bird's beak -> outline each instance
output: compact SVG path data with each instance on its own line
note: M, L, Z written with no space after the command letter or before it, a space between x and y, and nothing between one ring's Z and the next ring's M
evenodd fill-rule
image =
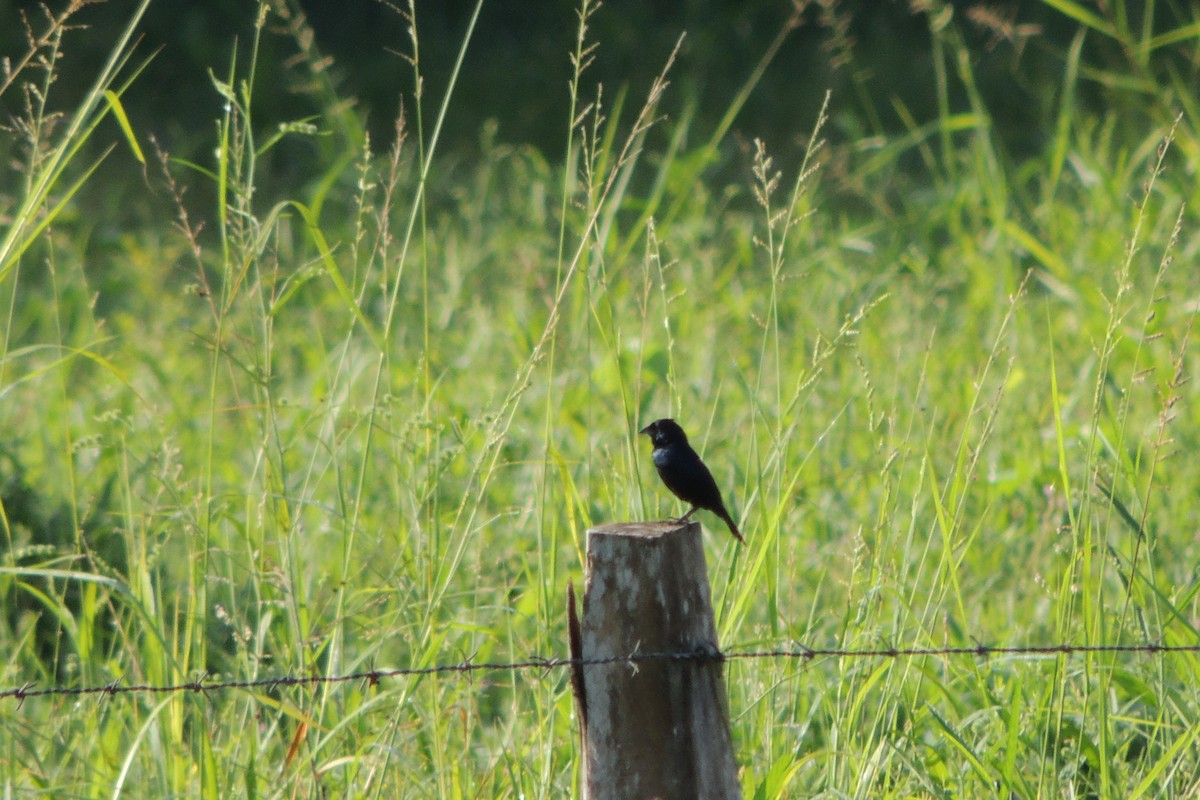
M654 422L639 430L639 434L650 434L654 426Z

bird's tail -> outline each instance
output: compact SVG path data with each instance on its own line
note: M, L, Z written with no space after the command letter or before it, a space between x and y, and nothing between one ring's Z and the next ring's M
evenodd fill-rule
M722 509L717 512L727 525L734 536L740 543L745 544L745 541L736 524L726 509Z

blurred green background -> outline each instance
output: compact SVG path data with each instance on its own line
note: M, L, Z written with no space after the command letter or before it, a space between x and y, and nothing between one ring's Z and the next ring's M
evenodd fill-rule
M785 159L799 132L807 129L828 89L838 101L828 134L834 141L901 134L910 120L927 121L939 114L930 11L936 7L902 0L807 2L798 13L791 3L700 0L661 4L613 0L591 19L590 36L601 44L589 75L609 93L649 84L681 34L686 32L665 107L670 115L694 114L699 132L711 131L787 19L797 19L732 126L740 139L762 138ZM496 119L500 141L535 145L550 158L559 158L571 67L564 45L574 40L577 22L576 4L555 0L543 3L483 2L446 127L447 144L460 154L476 151L482 121ZM208 81L207 70L223 75L236 49L245 60L257 7L248 1L154 2L139 28L139 56L157 52L154 62L124 99L136 130L156 133L174 154L187 158L204 145L221 102ZM1038 151L1049 139L1048 125L1078 21L1048 2L961 2L944 4L947 24L952 13L1002 143L1017 158ZM331 59L326 79L353 105L376 141L388 141L402 97L412 106L413 72L405 60L412 47L400 5L370 0L341 3L291 2L278 4L294 19L303 14L315 37L314 48ZM1083 63L1124 73L1124 82L1097 73L1081 83L1074 101L1091 113L1139 107L1150 84L1195 87L1200 69L1185 48L1162 48L1139 54L1094 31L1081 42ZM325 103L309 73L294 59L295 41L277 16L269 21L259 66L258 121L264 126L321 112ZM440 98L475 5L461 0L416 5L426 95ZM67 103L83 94L131 9L124 3L100 3L82 8L71 20L88 31L70 41L69 68L60 79L60 102ZM1192 4L1129 2L1113 9L1153 31L1171 31L1195 21ZM20 15L40 16L39 3L0 3L0 45L5 53L17 53L25 41ZM273 174L302 180L305 154L285 148L272 165ZM951 107L963 108L965 88L952 80L946 87ZM9 92L0 101L5 114L16 114L19 96Z
M580 23L572 3L417 3L413 21L402 3L150 3L119 77L94 87L136 4L81 5L27 64L25 30L51 31L40 5L0 3L0 442L1 686L92 686L309 675L562 654L566 580L581 581L588 525L675 512L635 431L652 418L677 414L713 469L748 539L740 549L702 513L722 647L966 647L985 644L1200 643L1200 438L1193 325L1197 312L1200 10L1190 2L1018 2L606 3L588 18L586 71L572 70ZM746 797L1194 797L1200 789L1200 662L1195 653L1096 653L1035 658L745 660L726 665ZM527 671L243 691L0 701L0 796L559 797L578 785L575 721L564 675ZM664 92L650 90L684 31Z

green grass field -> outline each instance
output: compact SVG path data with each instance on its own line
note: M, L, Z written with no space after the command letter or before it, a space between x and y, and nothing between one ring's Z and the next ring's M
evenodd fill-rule
M6 172L0 197L0 630L1 689L236 681L566 655L566 582L581 583L588 526L676 514L636 430L657 416L677 417L712 467L749 541L739 549L718 520L701 513L723 649L1200 644L1200 414L1196 409L1200 105L1187 78L1147 67L1164 50L1195 56L1200 23L1154 29L1119 2L1102 15L1088 3L1047 2L1084 35L1117 43L1130 62L1098 65L1069 48L1045 113L1044 147L1018 159L1000 148L959 27L936 3L926 10L940 63L939 114L898 136L849 139L832 126L851 99L834 95L784 154L695 129L661 111L672 81L599 94L584 68L599 41L562 42L579 66L560 154L505 145L481 119L481 158L457 161L438 149L444 94L409 105L395 143L365 142L344 106L277 132L256 129L253 61L218 70L213 89L227 100L203 164L171 157L125 120L120 97L144 65L114 41L112 69L78 105L54 119L53 54L72 46L68 29L0 86L25 115L1 133ZM1200 793L1200 652L729 661L725 672L746 798L1188 798ZM522 670L247 690L0 698L0 795L7 797L551 798L571 796L579 783L576 723L565 671ZM124 188L159 213L116 229L81 205L97 158L109 145L145 159ZM288 139L312 139L316 163L306 188L275 196L260 185L259 159ZM1124 106L1097 113L1074 101L1080 85L1127 90Z

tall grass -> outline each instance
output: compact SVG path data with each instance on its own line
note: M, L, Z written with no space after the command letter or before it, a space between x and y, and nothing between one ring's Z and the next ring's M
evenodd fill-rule
M672 414L686 426L730 496L749 542L741 549L718 530L709 555L723 648L741 651L798 643L847 647L1196 642L1197 489L1192 339L1195 116L1176 73L1156 71L1148 52L1194 44L1194 23L1166 31L1141 24L1119 3L1107 18L1069 2L1046 4L1077 24L1044 148L1021 160L1004 150L963 33L967 23L935 3L923 11L934 46L938 116L909 120L907 133L847 139L837 120L852 101L832 94L794 154L732 144L730 125L800 14L788 19L711 136L667 115L676 53L654 54L663 67L651 85L616 91L591 84L593 3L582 2L560 155L505 144L484 124L478 162L450 172L439 132L468 62L477 5L444 96L412 98L384 148L370 142L327 84L327 115L268 127L255 117L260 37L282 20L316 74L322 60L296 7L263 5L247 51L213 73L213 94L223 102L210 163L185 162L160 151L153 191L166 211L110 239L90 226L78 190L95 173L80 144L102 135L141 148L147 132L101 126L137 73L125 38L114 44L111 68L55 138L27 140L24 184L0 195L5 247L0 253L0 436L4 686L85 686L310 675L563 654L565 582L581 577L589 524L674 513L634 432L648 419ZM1190 797L1200 781L1196 657L1159 654L989 658L734 660L726 668L746 797ZM0 701L0 778L6 796L560 797L578 785L575 727L565 674L527 671L227 692ZM1081 80L1119 88L1120 64L1086 61L1085 36L1109 37L1143 67L1132 104L1096 113L1073 101ZM260 166L283 141L320 136L310 181L291 196L264 196ZM41 99L3 141L17 154L17 132L45 130L54 104L47 72L4 83ZM410 33L409 64L421 86L419 7L396 18ZM71 43L64 21L35 41L51 55ZM709 169L719 154L740 164L740 178L723 186ZM190 185L210 187L212 207L192 203Z

